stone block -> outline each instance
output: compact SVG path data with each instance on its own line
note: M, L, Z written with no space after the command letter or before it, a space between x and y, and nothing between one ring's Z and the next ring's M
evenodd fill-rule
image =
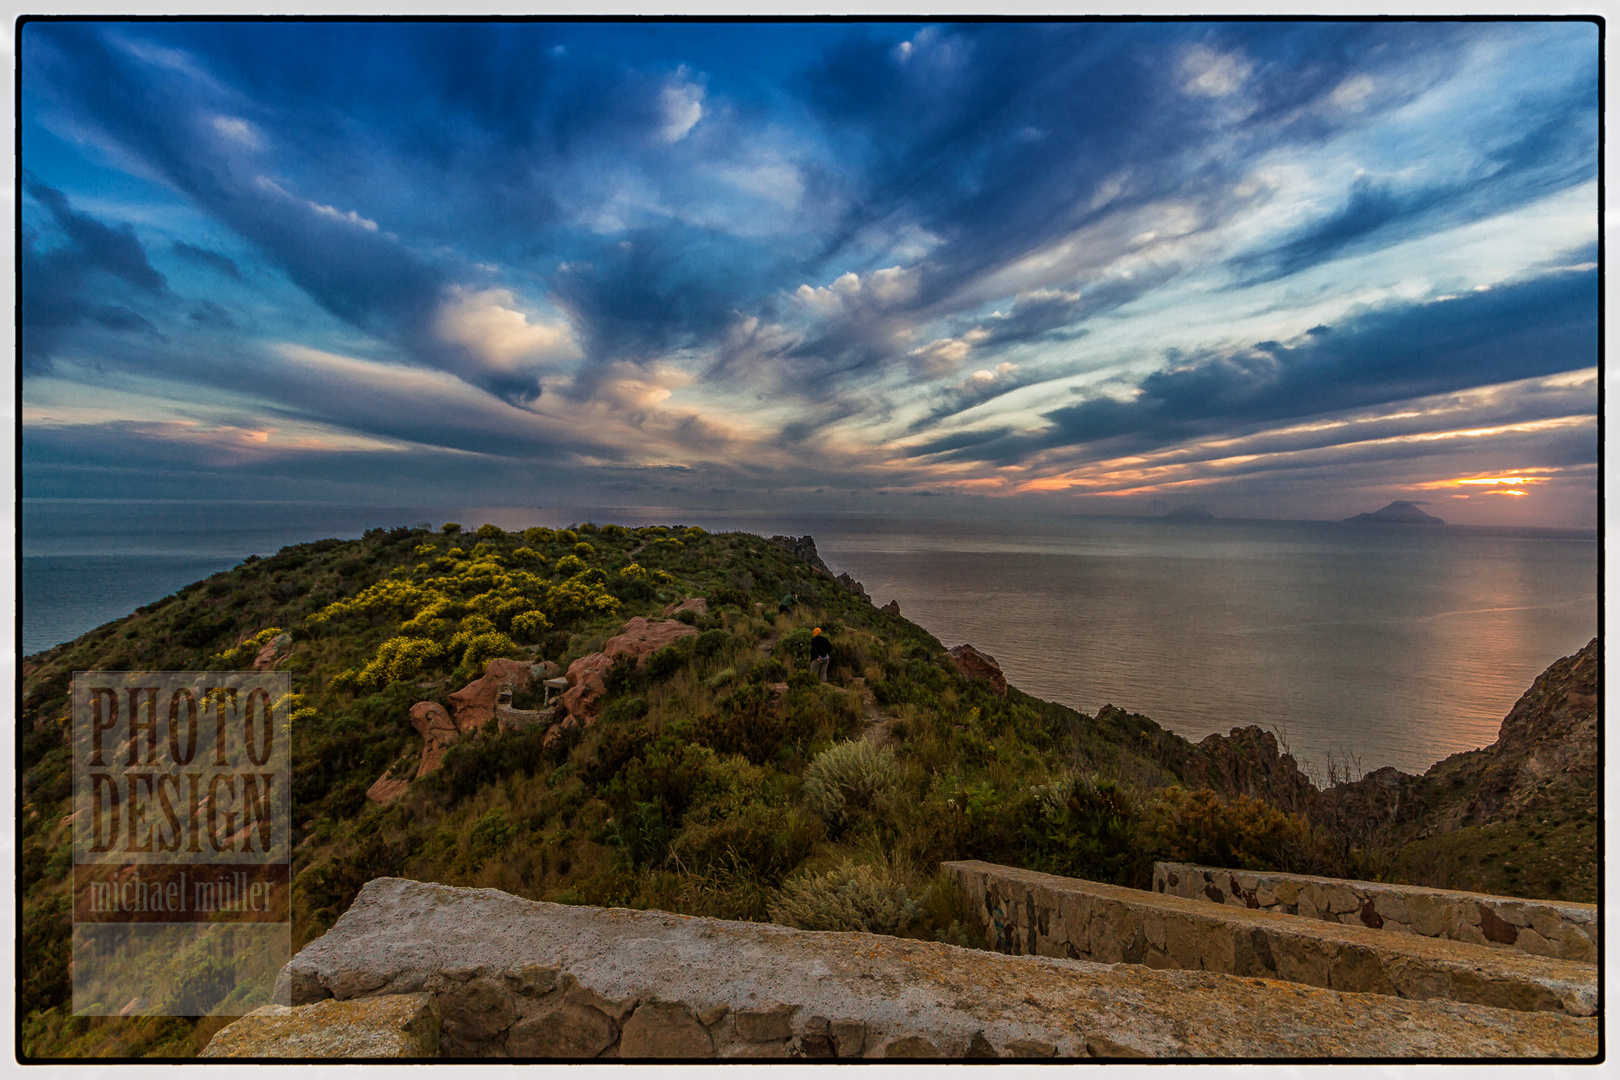
M1563 950L1533 929L1526 928L1519 931L1515 943L1519 950L1530 954L1551 957L1557 957L1562 955Z
M556 968L530 964L505 973L504 977L507 987L512 993L527 997L540 997L550 993L557 988L559 972Z
M1359 911L1364 900L1354 891L1341 884L1332 884L1324 887L1321 892L1327 903L1317 905L1336 915Z
M1561 956L1566 959L1584 963L1596 963L1598 958L1598 950L1594 942L1576 926L1569 925L1562 928L1559 936Z
M1372 896L1375 911L1386 921L1386 926L1390 923L1406 923L1411 920L1406 899L1403 895L1383 889Z
M519 1020L511 1026L506 1043L507 1056L514 1058L580 1059L594 1058L613 1044L617 1036L617 1030L613 1022L599 1010L581 1004L564 1004L559 1008Z
M915 1059L920 1058L940 1058L944 1056L940 1049L930 1040L918 1035L904 1035L889 1040L880 1049L879 1056L885 1058Z
M1427 937L1441 937L1446 929L1445 914L1448 906L1442 897L1431 896L1415 896L1408 898L1409 923L1416 934Z
M796 1010L795 1006L777 1004L765 1009L738 1010L733 1013L737 1036L745 1042L769 1042L788 1039L792 1035L791 1018Z
M624 1024L619 1046L619 1056L623 1058L705 1058L714 1056L713 1041L707 1029L687 1006L679 1002L649 1001L639 1006Z
M838 1057L855 1057L860 1055L864 1049L867 1031L864 1021L844 1019L830 1021L828 1033Z
M1501 902L1493 905L1497 917L1510 924L1519 927L1528 927L1531 923L1531 913L1525 904L1518 902Z
M1299 887L1295 882L1284 879L1280 879L1272 884L1272 890L1276 895L1279 902L1292 906L1298 902Z
M454 985L440 994L439 1003L447 1039L459 1049L490 1041L508 1028L518 1017L516 1006L508 994L490 978L479 976Z
M564 985L564 997L566 1001L598 1010L616 1023L621 1023L637 1006L639 999L635 996L607 996L583 986L572 976L566 976L563 981Z
M1199 928L1199 965L1203 970L1236 975L1236 951L1234 937L1231 928L1211 919Z
M1051 1043L1036 1040L1014 1039L1005 1043L1003 1047L1003 1056L1015 1058L1050 1058L1056 1056L1056 1046Z
M199 1055L206 1058L289 1058L298 1059L377 1058L427 1059L438 1057L441 1016L432 994L390 995L350 1000L329 999L294 1007L273 1004L256 1010L218 1031Z

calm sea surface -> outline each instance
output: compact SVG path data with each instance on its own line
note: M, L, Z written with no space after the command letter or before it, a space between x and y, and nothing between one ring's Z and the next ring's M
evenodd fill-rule
M583 520L696 523L712 529L812 533L825 562L860 579L878 604L897 598L903 613L949 645L966 641L993 655L1020 689L1091 712L1107 702L1139 712L1192 739L1251 723L1280 732L1302 764L1325 767L1328 754L1417 772L1448 754L1489 744L1515 699L1551 661L1580 649L1598 630L1598 541L1592 534L1526 530L1285 522L1194 522L1090 517L953 520L845 515L759 515L652 508L339 508L309 504L152 504L31 501L23 504L23 652L31 653L84 632L252 554L268 555L286 544L418 521L494 522L509 528Z

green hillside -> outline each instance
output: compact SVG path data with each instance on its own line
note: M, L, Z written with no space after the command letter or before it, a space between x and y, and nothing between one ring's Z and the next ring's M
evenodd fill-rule
M191 1056L225 1020L70 1017L68 880L71 871L69 685L74 670L237 670L282 632L292 643L278 667L293 674L294 949L324 932L370 878L386 875L496 888L529 898L791 923L808 929L866 929L975 945L951 888L936 873L940 860L978 858L1145 888L1155 858L1311 872L1378 874L1390 854L1301 806L1248 797L1261 789L1231 782L1234 743L1219 760L1143 717L1110 707L1096 717L959 676L938 640L758 535L584 524L571 529L373 530L357 541L321 540L248 561L25 662L19 734L22 789L18 868L24 895L17 984L26 1054ZM547 725L503 733L494 722L452 744L440 767L386 806L368 800L366 790L394 766L413 771L423 745L408 716L416 701L442 702L499 657L568 664L600 649L633 616L657 617L672 602L704 596L708 612L679 614L697 630L634 666L612 667L598 720L547 741ZM808 671L811 627L823 627L836 647L825 685ZM535 688L511 702L522 710L542 704ZM800 603L780 614L777 600L792 590Z

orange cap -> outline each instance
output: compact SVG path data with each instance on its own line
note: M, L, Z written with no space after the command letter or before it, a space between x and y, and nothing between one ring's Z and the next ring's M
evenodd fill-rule
M813 629L813 635L820 635L822 632L821 628L818 627Z

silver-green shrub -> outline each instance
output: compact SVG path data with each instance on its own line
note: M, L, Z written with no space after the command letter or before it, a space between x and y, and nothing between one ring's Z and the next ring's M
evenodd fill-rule
M862 740L852 740L836 744L814 757L803 774L802 789L808 808L830 823L840 822L851 807L872 805L898 781L898 770L892 749Z
M889 934L899 933L916 920L921 912L921 903L910 898L902 881L890 869L846 862L822 874L803 876L787 881L767 906L773 922L806 930L855 931Z

